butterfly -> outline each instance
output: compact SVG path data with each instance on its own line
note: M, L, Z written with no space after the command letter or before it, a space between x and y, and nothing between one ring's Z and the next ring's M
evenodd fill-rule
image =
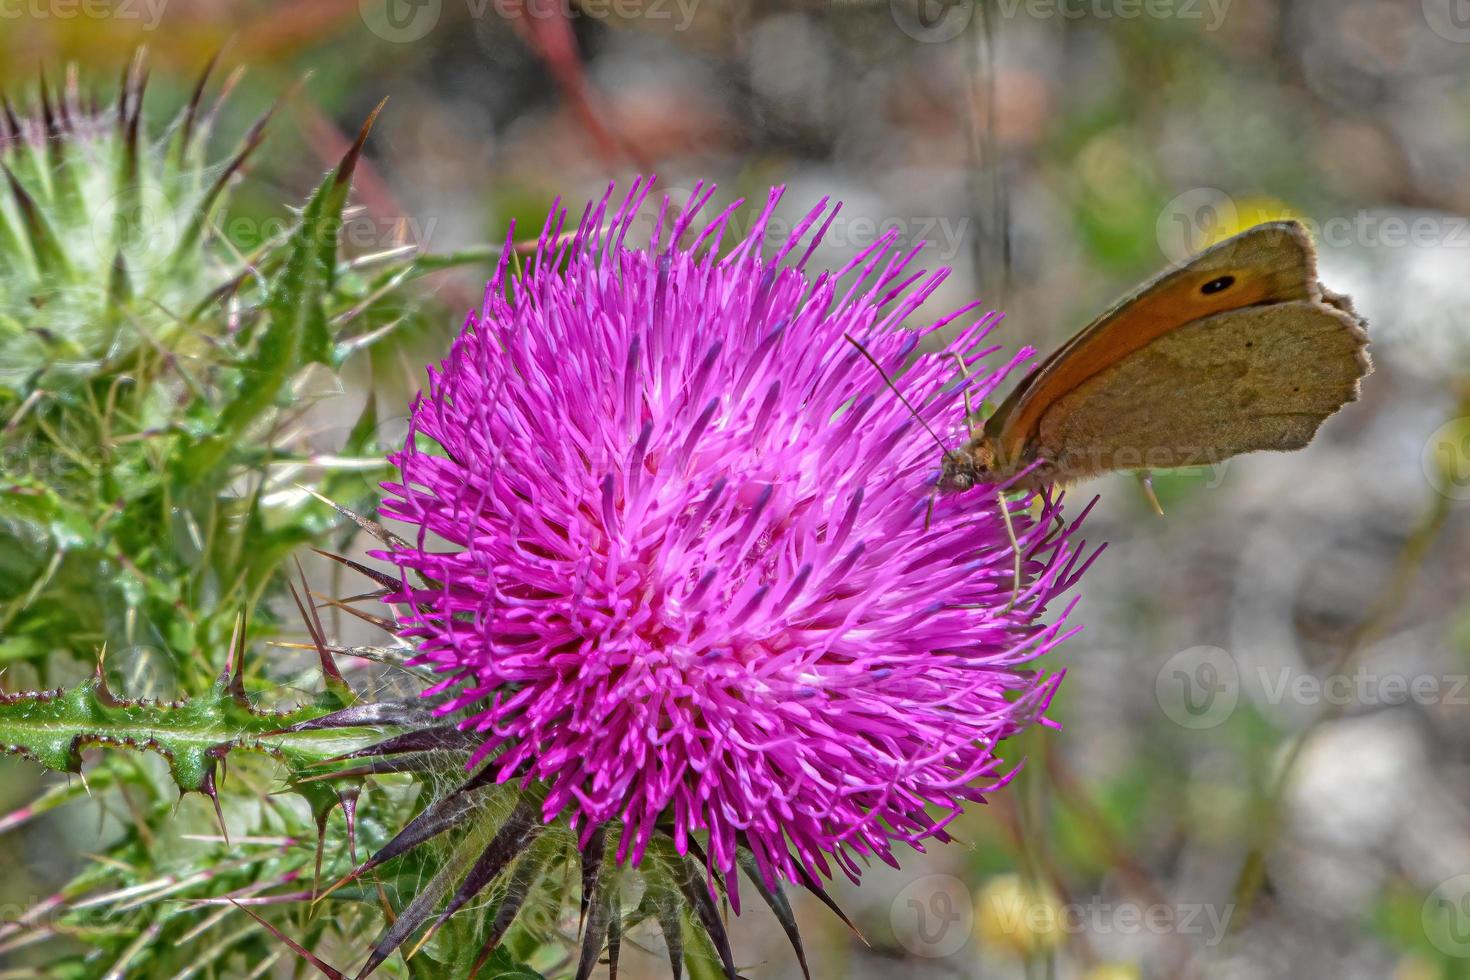
M1221 242L1153 278L1115 304L1035 367L961 448L944 452L938 490L961 493L983 483L1011 490L1041 490L1116 471L1138 470L1155 511L1162 513L1146 474L1154 469L1210 465L1239 454L1260 450L1294 450L1307 446L1325 420L1359 395L1361 380L1371 372L1366 326L1347 297L1324 288L1317 278L1317 255L1309 232L1296 220L1260 224ZM996 496L1014 556L1014 590L1020 593L1023 559L1003 489Z
M1070 484L1108 472L1208 465L1256 450L1296 450L1307 445L1325 420L1358 396L1361 379L1371 372L1366 326L1347 298L1323 287L1317 277L1316 253L1309 232L1297 221L1278 221L1250 228L1161 273L1115 304L1032 370L960 449L944 453L940 490L961 491L985 483L1023 490Z

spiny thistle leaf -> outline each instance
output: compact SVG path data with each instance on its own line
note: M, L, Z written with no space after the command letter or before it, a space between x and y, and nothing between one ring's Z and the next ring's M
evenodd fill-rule
M712 943L727 978L733 980L737 976L730 941L710 886L696 864L687 857L679 857L676 868L677 882L688 905L693 911L701 928L700 933Z
M324 301L336 278L338 238L353 174L373 124L384 103L378 103L337 168L323 182L309 201L291 238L284 269L275 280L266 303L266 324L258 339L255 352L241 367L247 381L221 415L218 432L206 441L200 452L189 457L195 472L211 470L230 449L230 440L272 403L287 380L308 363L331 364L332 343Z
M282 732L283 727L320 712L316 707L281 713L261 711L235 697L225 680L199 696L175 702L124 699L113 696L100 676L69 689L0 695L0 748L60 772L81 772L81 751L93 746L109 746L157 753L166 759L180 791L214 793L214 776L222 760L233 751L247 751L273 756L295 773L325 762L360 744L362 739L321 732Z
M483 769L481 774L473 777L453 792L427 806L386 845L325 894L355 879L394 858L415 849L426 842L463 823L475 813L479 804L473 794L490 786L491 778Z
M255 120L221 172L208 184L208 189L193 207L184 231L179 237L168 263L170 270L184 268L194 258L206 235L212 217L223 202L232 181L263 142L269 122L291 93L284 94Z
M612 924L616 918L613 911L618 901L618 890L615 885L605 886L602 875L607 837L604 827L598 827L582 850L581 864L582 868L581 922L583 940L576 976L577 980L588 980L596 965L603 947L619 932Z

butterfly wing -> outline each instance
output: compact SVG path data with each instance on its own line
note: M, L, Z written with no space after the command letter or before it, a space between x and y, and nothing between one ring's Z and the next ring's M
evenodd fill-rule
M1297 300L1228 311L1180 325L1098 372L1047 406L1040 415L1023 457L1044 461L1026 483L1070 482L1108 471L1206 465L1251 450L1294 450L1306 445L1326 418L1357 397L1360 381L1370 370L1366 331L1345 299L1329 295L1323 301Z
M1093 376L1126 359L1160 337L1186 323L1225 312L1261 304L1322 299L1322 291L1316 280L1316 256L1310 235L1299 222L1287 221L1258 225L1208 249L1181 266L1165 271L1122 299L1049 356L1025 378L984 426L1002 458L1019 459L1035 436L1040 418L1052 410L1058 400L1082 386ZM1208 287L1228 279L1228 287L1214 291Z

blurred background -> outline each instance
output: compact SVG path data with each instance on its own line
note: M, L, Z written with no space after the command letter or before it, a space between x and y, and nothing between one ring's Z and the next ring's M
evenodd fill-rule
M109 79L145 44L160 116L181 103L200 68L220 48L226 68L246 67L222 125L233 141L263 107L300 80L234 208L268 221L274 201L302 198L378 100L389 96L356 186L363 248L410 244L442 252L533 234L557 194L578 204L613 180L653 171L677 202L699 178L718 182L721 204L784 183L791 215L829 194L845 203L817 261L837 264L892 228L955 272L928 307L935 316L978 297L1008 313L1000 342L1049 349L1146 276L1235 230L1285 214L1302 218L1320 239L1323 282L1352 296L1368 320L1377 372L1304 453L1241 457L1211 471L1157 476L1165 517L1153 514L1131 477L1109 477L1072 490L1073 505L1101 495L1087 538L1110 545L1082 586L1081 631L1051 661L1069 673L1051 713L1061 729L1030 734L1012 752L1027 765L1012 790L956 825L961 843L907 856L902 872L876 866L860 888L836 888L866 943L813 901L797 908L817 977L1392 977L1404 980L1470 976L1470 316L1470 2L1466 0L824 0L784 3L738 0L0 0L0 86L31 86L37 66L73 62ZM45 894L83 858L98 818L77 807L36 822L0 852L0 899L12 919L23 895ZM484 270L431 280L443 315L351 386L394 419L482 286ZM737 956L747 977L801 975L775 921L753 909L735 923ZM0 793L4 810L33 797L39 776L6 763ZM663 960L624 945L622 976L665 976Z

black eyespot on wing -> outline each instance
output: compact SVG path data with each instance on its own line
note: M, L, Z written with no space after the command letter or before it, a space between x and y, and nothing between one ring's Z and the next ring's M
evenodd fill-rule
M1201 287L1200 291L1202 295L1213 295L1221 292L1229 288L1235 284L1236 278L1230 275L1225 275L1212 280L1206 283Z

